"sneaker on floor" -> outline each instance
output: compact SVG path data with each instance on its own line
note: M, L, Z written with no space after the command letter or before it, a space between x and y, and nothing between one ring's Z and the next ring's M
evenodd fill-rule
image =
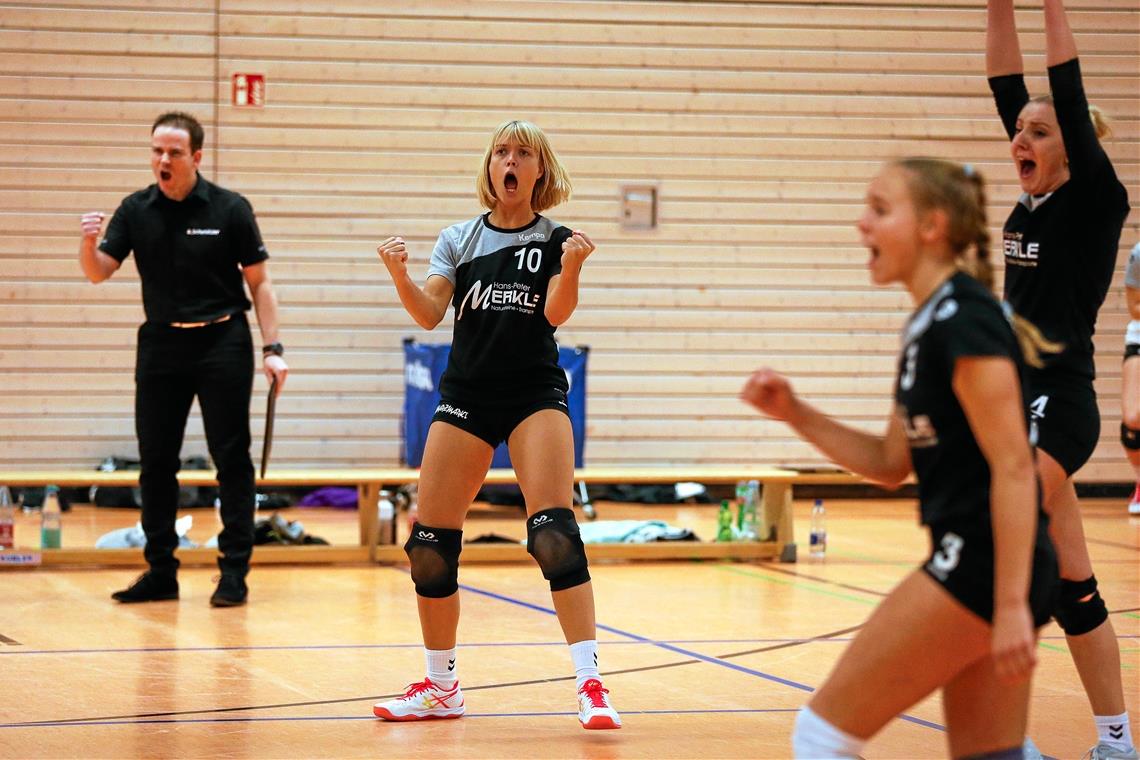
M217 587L210 599L210 605L214 607L231 607L244 605L247 599L248 589L244 579L240 576L232 573L223 573L219 578Z
M608 700L608 691L598 679L588 679L577 692L579 707L579 721L584 729L621 729L621 721L619 716Z
M373 710L375 716L390 721L408 721L438 719L450 719L462 717L465 711L464 699L458 681L452 687L445 689L425 678L422 682L410 684L402 697L375 704Z
M1130 515L1140 516L1140 483L1137 483L1136 487L1132 496L1128 507L1128 511Z
M1133 747L1127 750L1121 750L1105 743L1099 743L1088 751L1084 757L1088 760L1137 760L1138 756L1137 749Z
M175 576L161 576L148 571L141 574L128 588L112 593L112 599L122 603L133 603L168 600L176 600L179 596L179 586Z

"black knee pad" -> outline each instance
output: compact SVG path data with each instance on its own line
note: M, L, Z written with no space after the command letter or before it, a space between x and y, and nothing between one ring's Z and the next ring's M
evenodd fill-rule
M418 522L413 525L411 533L404 547L411 564L411 574L418 595L429 598L444 598L458 592L458 567L462 544L462 530L426 527Z
M1135 451L1140 450L1140 430L1130 428L1122 421L1120 430L1121 434L1121 440L1123 445L1126 449Z
M1073 581L1061 578L1056 608L1053 616L1066 634L1075 636L1085 634L1099 627L1107 618L1108 614L1105 604L1098 591L1095 575L1083 581Z
M587 560L577 524L572 510L563 506L544 510L528 518L527 527L527 550L536 560L542 571L544 578L548 580L552 591L562 591L590 581Z

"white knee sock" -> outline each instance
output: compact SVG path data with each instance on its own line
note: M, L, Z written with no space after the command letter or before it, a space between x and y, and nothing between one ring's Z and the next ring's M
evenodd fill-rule
M457 680L456 659L456 649L442 650L433 650L425 648L425 654L427 675L431 682L446 689L454 685Z
M792 738L793 754L797 760L849 760L858 756L866 741L850 735L837 728L816 714L809 707L803 706L798 713Z
M1114 716L1094 716L1098 732L1098 739L1100 743L1107 744L1125 753L1133 747L1129 723L1128 712Z

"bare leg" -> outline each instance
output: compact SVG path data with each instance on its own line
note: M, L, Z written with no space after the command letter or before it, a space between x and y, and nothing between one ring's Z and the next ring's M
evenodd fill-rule
M1074 581L1083 581L1093 574L1082 525L1078 501L1073 484L1059 464L1043 451L1038 451L1038 466L1045 493L1045 508L1050 517L1050 534L1057 551L1061 578ZM1111 620L1107 620L1091 632L1076 636L1065 636L1094 714L1104 716L1122 714L1126 709L1123 692L1119 647Z
M1015 684L1000 681L995 674L992 657L984 657L965 669L943 688L943 707L947 723L951 757L961 757L1022 746L1026 729L1031 681L1029 677ZM1002 720L993 720L993 716L1002 716Z
M548 409L537 412L526 419L512 432L508 443L511 457L526 504L528 516L553 507L571 507L573 486L573 437L570 422L565 414L557 410ZM566 640L569 644L596 638L595 610L592 584L588 582L575 587L552 593L553 603Z
M1122 421L1128 427L1134 430L1140 430L1140 355L1130 357L1124 361L1122 371L1122 388L1121 392L1122 408ZM1135 473L1137 482L1140 483L1140 450L1125 449L1125 454Z
M436 528L461 529L467 512L483 481L490 466L493 450L486 442L460 429L438 421L430 426L426 443L419 485L419 523ZM434 650L446 650L455 647L460 608L459 593L440 599L417 596L419 616L425 647Z
M923 572L915 570L875 610L822 686L811 698L809 705L816 714L841 730L856 737L868 739L900 713L981 660L989 658L991 629L988 624L964 608ZM964 746L971 744L970 733L974 726L961 725L964 736L954 738ZM1004 715L985 715L987 721L1016 728ZM976 751L1001 748L986 746Z

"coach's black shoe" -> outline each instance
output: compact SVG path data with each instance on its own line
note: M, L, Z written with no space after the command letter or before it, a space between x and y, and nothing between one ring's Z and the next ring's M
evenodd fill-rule
M148 571L141 574L128 588L112 593L112 599L122 603L133 603L168 600L175 600L179 598L179 588L177 579L173 576L160 576Z
M248 588L242 576L230 573L223 573L220 577L217 587L210 599L211 607L231 607L245 605L248 593Z

